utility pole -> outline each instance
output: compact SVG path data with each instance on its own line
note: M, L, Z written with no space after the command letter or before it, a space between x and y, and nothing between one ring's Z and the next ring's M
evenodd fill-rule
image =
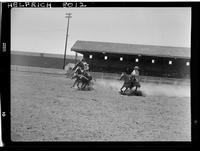
M1 46L0 47L2 47L1 42L1 38L4 36L1 36L1 32L2 24L2 3L0 1L0 44Z
M66 18L68 18L67 27L66 39L65 46L64 59L63 70L65 67L66 59L66 55L67 45L68 37L69 23L69 19L73 17L71 16L72 14L70 13L66 13L65 19Z

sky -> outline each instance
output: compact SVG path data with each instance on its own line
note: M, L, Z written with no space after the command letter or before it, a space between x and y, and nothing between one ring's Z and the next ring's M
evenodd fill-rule
M89 7L91 8L13 8L11 11L11 50L15 51L38 52L43 53L64 54L67 28L67 20L65 17L65 13L72 13L72 17L69 22L69 33L67 51L67 55L75 55L70 49L77 40L94 41L119 43L140 44L183 47L190 47L191 41L191 8L187 7L159 7L154 8L152 7L148 8L136 7L115 7L109 8L103 7L95 8Z

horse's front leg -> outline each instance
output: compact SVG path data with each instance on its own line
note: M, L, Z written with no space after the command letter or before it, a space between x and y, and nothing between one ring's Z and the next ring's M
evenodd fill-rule
M81 89L84 89L85 88L85 84L83 83L82 82Z
M73 88L77 82L77 79L76 79L72 87L70 88Z
M80 80L78 80L77 85L78 88L81 88L79 87L80 81Z
M83 89L85 89L87 85L86 82L83 87Z

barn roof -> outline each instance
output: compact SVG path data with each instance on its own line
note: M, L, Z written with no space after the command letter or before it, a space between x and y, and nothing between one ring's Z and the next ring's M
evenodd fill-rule
M107 42L102 42L86 41L82 41L78 40L73 46L71 49L71 51L80 52L78 53L91 52L100 52L111 53L120 54L139 55L156 56L161 57L180 58L190 58L190 48L183 47L179 47L161 46L146 45L132 44L113 43Z

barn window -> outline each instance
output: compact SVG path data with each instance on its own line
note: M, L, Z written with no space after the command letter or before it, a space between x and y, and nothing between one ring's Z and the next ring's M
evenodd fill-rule
M104 56L104 60L107 60L108 58L108 56Z
M91 55L89 55L89 58L92 59L94 57Z
M169 62L169 65L173 64L172 63L171 59Z
M120 61L123 61L123 57L120 57Z
M135 62L139 62L139 59L137 58L136 57Z
M186 62L186 66L189 66L190 64L190 62Z
M152 63L155 63L155 61L156 60L152 59Z

